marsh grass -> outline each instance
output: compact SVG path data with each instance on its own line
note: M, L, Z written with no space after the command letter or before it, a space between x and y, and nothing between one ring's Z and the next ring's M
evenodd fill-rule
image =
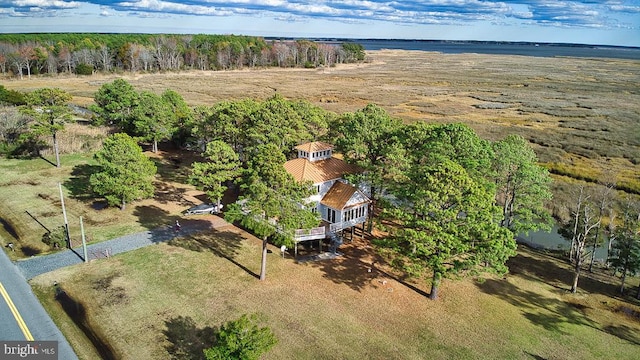
M13 90L30 91L44 87L59 87L74 95L74 103L83 106L90 104L92 95L100 86L117 78L124 78L138 90L146 90L158 93L170 88L181 94L189 105L212 105L219 101L246 98L264 99L276 92L288 98L305 100L336 113L359 110L369 103L375 103L408 122L422 121L436 123L459 122L468 124L483 137L492 140L502 139L509 134L520 134L533 144L541 162L552 166L553 170L568 176L579 176L594 169L605 169L619 173L622 188L637 192L640 169L640 129L637 125L640 114L640 61L616 59L598 59L562 57L554 58L468 54L451 55L416 51L384 50L367 53L368 62L322 69L272 69L207 72L200 71L156 74L116 74L87 77L66 76L48 77L34 77L29 81L6 81L5 87ZM570 163L575 156L589 160L578 163Z

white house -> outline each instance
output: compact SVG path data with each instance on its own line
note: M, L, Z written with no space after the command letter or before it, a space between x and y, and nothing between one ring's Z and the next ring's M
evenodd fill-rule
M347 163L341 159L333 157L333 145L321 142L309 142L296 147L298 158L287 161L284 165L285 169L298 181L311 181L317 192L307 200L316 203L316 209L323 221L323 225L318 228L297 230L295 238L296 242L324 238L333 233L348 229L366 222L370 200L364 191L350 184L344 179L344 175L356 173L363 171L359 167Z

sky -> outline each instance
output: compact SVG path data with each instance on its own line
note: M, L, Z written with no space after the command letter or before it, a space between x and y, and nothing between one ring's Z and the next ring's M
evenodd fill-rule
M384 0L309 1L301 0L239 0L229 1L207 0L76 0L0 0L0 33L55 32L163 33L184 34L229 34L274 37L384 39L475 40L550 42L630 46L640 47L640 0L511 0L493 1L471 0L424 0L418 1Z

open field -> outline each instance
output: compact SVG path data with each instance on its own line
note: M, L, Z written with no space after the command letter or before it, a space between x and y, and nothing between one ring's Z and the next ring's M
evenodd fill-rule
M407 121L462 122L470 125L483 137L494 140L511 133L520 134L531 141L541 161L556 173L593 181L606 172L616 173L622 186L640 192L640 86L640 61L608 59L566 58L548 58L471 54L450 55L417 51L383 50L368 53L368 63L317 69L271 69L216 72L192 72L157 74L121 74L139 90L150 90L159 93L168 88L178 91L190 105L211 105L218 101L251 97L263 99L277 92L288 98L305 99L326 109L340 113L359 109L370 103L376 103L392 114ZM28 91L43 87L59 87L73 94L75 102L82 105L90 104L94 93L103 83L112 81L121 75L97 75L89 77L35 77L30 80L11 80L2 82L9 89Z
M118 359L164 359L182 349L167 350L167 345L204 332L244 313L259 313L281 341L266 357L272 359L454 359L610 359L636 359L640 357L640 302L616 296L617 281L601 273L582 280L580 293L568 294L569 264L521 249L519 256L510 262L511 275L480 281L444 282L439 302L428 301L423 294L428 288L424 283L402 283L392 277L382 262L371 265L376 257L365 241L346 246L345 257L337 261L297 264L272 248L266 283L254 279L259 267L259 240L233 227L215 232L147 248L40 276L32 281L34 289L83 360L98 358L90 342ZM139 90L175 89L192 105L246 97L265 98L277 91L287 98L304 99L337 113L359 109L374 102L406 121L467 122L482 136L494 140L515 132L529 138L543 163L558 173L592 181L609 170L632 187L640 183L640 62L624 60L549 58L463 54L453 55L403 51L372 51L369 63L322 69L283 69L122 75ZM3 242L17 241L19 251L9 253L14 259L48 251L40 241L45 229L63 224L57 184L63 183L73 239L79 239L78 216L83 216L90 241L99 241L134 232L173 224L197 193L185 181L192 158L188 153L174 152L151 156L158 167L155 198L133 204L123 211L106 207L88 195L87 180L94 168L90 155L64 154L60 170L43 160L0 160L0 232ZM6 88L26 91L44 87L58 87L73 93L76 104L88 105L99 86L117 77L98 75L90 77L58 77L2 81ZM66 310L79 312L84 333L68 317L53 296L53 281L60 282L67 295ZM88 134L73 146L90 151L92 142L104 134ZM554 185L559 190L574 180L558 176ZM91 342L84 335L88 328L94 337Z
M9 242L15 242L16 251L7 253L13 259L27 257L48 252L50 248L42 242L42 237L46 232L64 224L60 195L58 184L62 184L64 199L72 242L76 247L81 242L79 217L83 217L83 221L88 242L97 242L111 239L123 235L170 225L182 216L181 211L205 199L196 198L203 193L195 190L193 186L185 184L190 163L195 156L188 153L174 152L172 156L179 157L183 168L177 169L172 157L159 154L147 153L159 169L156 177L154 198L135 202L122 211L118 208L107 207L105 202L94 198L89 189L89 177L95 170L95 164L90 154L63 155L61 159L62 167L58 169L44 159L1 159L0 164L0 202L2 206L0 210L0 244L5 245Z
M549 256L521 249L518 256L510 261L512 273L504 278L490 278L484 281L444 281L439 301L430 301L424 294L429 287L420 282L403 283L388 272L365 241L358 239L344 247L345 256L334 261L298 264L288 256L284 260L275 247L269 256L266 282L256 280L260 265L259 240L231 226L211 232L64 269L34 278L32 285L53 316L67 335L82 359L96 359L90 343L64 314L63 306L54 300L53 281L59 282L66 293L66 309L75 314L79 323L93 331L94 343L102 344L103 352L120 359L150 359L185 358L184 353L200 350L197 334L210 334L212 328L246 313L258 314L265 325L273 330L280 342L263 358L277 359L637 359L640 354L640 303L630 298L618 298L615 294L617 286L601 273L583 277L582 288L575 296L567 291L570 276L569 265Z

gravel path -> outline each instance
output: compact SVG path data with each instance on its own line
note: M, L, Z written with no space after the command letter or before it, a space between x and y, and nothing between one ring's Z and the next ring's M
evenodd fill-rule
M89 261L94 259L103 258L117 254L168 241L177 236L186 235L206 230L213 229L229 225L228 223L218 216L212 216L211 221L205 221L199 220L183 222L181 229L178 232L171 226L128 235L118 238L98 243L92 244L87 246L87 253ZM16 261L16 265L23 275L28 280L36 276L67 266L78 264L83 262L83 251L82 246L71 250L65 250L50 255L38 256L23 260Z

